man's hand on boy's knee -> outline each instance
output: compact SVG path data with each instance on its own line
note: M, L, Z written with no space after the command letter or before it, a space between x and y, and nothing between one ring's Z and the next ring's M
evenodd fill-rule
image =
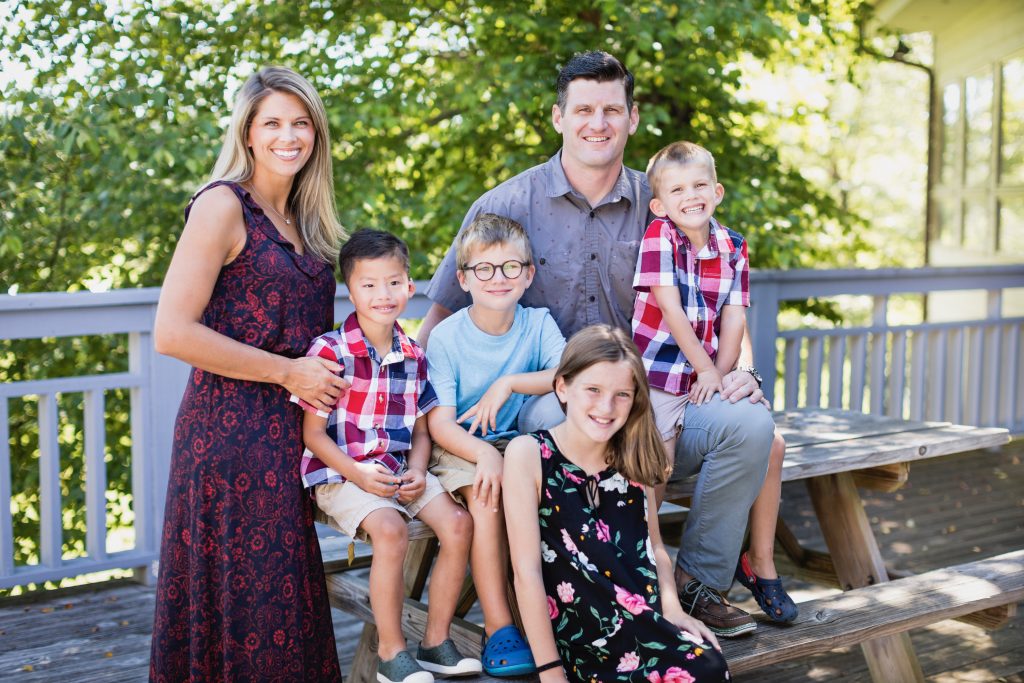
M763 392L751 374L745 371L735 370L725 375L723 379L722 399L734 403L748 396L751 403L761 402L767 407L771 408L764 399Z
M479 427L481 437L486 436L489 430L496 431L496 419L499 412L512 393L512 388L507 376L496 379L477 403L471 407L462 415L457 418L457 422L461 424L472 417L472 422L467 430L471 435Z
M421 496L425 490L426 484L425 472L418 469L409 469L403 475L401 484L398 491L398 499L400 503L407 504L415 500Z

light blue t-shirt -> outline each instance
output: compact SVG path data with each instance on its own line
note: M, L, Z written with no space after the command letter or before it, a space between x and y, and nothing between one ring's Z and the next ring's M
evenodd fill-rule
M517 304L514 321L508 332L499 336L490 335L479 329L470 317L468 308L463 308L437 325L431 333L427 353L429 379L438 397L440 406L455 406L457 418L478 402L494 381L505 375L546 370L557 366L566 342L547 308L526 308ZM496 416L496 430L488 432L484 439L490 441L517 436L516 421L520 410L527 397L513 392ZM472 435L479 437L481 432L477 428ZM461 425L468 429L471 420Z

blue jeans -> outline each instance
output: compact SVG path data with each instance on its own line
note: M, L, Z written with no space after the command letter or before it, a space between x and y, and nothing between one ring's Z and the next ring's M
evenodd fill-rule
M731 583L746 528L750 507L760 491L767 471L774 426L770 411L765 406L742 399L734 404L724 401L716 393L711 401L702 405L689 404L685 408L683 429L676 444L674 479L699 474L676 563L687 573L713 588L724 591Z
M520 434L526 434L543 430L547 430L565 421L565 415L556 395L553 391L542 395L529 397L524 403L517 418L517 428Z

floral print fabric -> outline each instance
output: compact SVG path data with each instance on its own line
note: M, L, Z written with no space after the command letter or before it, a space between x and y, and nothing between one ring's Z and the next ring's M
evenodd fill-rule
M538 512L541 534L542 569L548 608L557 647L569 680L583 681L626 681L660 683L686 683L729 680L729 672L720 653L662 617L656 565L648 529L645 488L609 468L591 477L562 455L547 431L532 435L540 445L542 476L541 496Z
M149 676L154 683L207 682L341 682L320 550L313 522L312 501L302 488L299 469L302 445L300 408L288 402L288 392L279 385L238 380L193 368L177 416L166 503ZM332 327L335 283L330 266L307 252L300 256L238 184L218 182L231 188L241 202L248 240L236 259L222 268L202 319L204 325L245 344L290 357L302 357L312 338Z

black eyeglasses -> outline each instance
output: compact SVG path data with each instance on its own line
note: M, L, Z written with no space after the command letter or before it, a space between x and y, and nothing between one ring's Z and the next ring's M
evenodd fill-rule
M472 266L467 265L462 267L462 271L471 270L479 281L488 281L492 279L499 267L506 279L516 279L521 275L525 267L529 265L529 262L523 262L516 260L509 260L499 265L486 262L480 262Z

